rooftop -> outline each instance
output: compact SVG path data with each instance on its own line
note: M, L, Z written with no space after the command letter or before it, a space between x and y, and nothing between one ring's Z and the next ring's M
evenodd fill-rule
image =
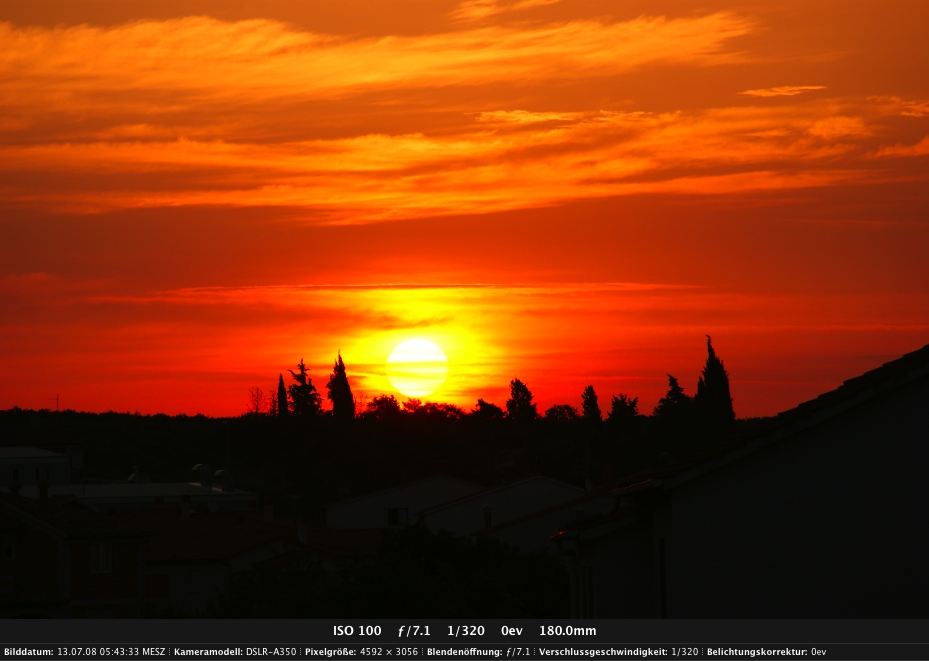
M55 458L67 460L68 456L40 448L29 446L8 446L4 447L0 447L0 460L7 459Z

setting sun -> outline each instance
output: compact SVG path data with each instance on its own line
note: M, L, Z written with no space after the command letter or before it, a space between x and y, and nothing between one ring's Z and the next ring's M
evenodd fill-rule
M419 397L431 395L443 385L448 375L448 360L441 348L433 342L421 339L414 339L403 342L395 347L387 359L387 376L393 387L403 394L412 397Z

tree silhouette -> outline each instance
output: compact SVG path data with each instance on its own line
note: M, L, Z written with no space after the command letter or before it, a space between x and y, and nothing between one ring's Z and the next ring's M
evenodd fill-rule
M401 407L394 395L381 395L372 399L367 405L364 414L365 418L370 418L380 422L387 420L396 419L401 413Z
M733 424L735 417L729 385L728 375L721 360L717 356L711 343L711 337L707 335L708 358L697 386L697 390L694 400L710 420L721 428L728 428Z
M608 422L613 423L618 423L632 419L639 415L637 407L638 398L630 398L625 394L622 393L617 396L614 395L611 400L611 409L608 415Z
M536 405L532 400L533 396L527 386L518 379L514 379L510 382L511 396L506 402L507 414L509 419L519 422L525 422L535 420L538 416Z
M455 420L459 420L463 419L465 414L464 410L457 406L452 404L442 403L427 402L419 408L421 413L435 419Z
M417 398L408 398L402 405L402 410L406 413L415 413L421 409L423 405L421 400Z
M504 418L505 413L501 408L492 403L489 403L480 398L477 401L476 407L472 409L470 414L473 419L483 421L500 420Z
M632 398L621 392L618 396L614 395L611 400L611 408L606 421L606 426L609 436L621 445L618 449L625 453L622 457L616 455L613 459L629 460L630 445L641 428L645 417L640 415L637 408L638 398Z
M267 412L270 417L275 417L279 416L278 399L278 393L276 389L269 389L267 395L268 393L268 407Z
M262 414L266 408L265 392L259 387L249 388L248 413L254 415Z
M592 385L588 385L584 390L582 394L582 411L584 420L590 424L599 425L602 421L602 414L598 402L598 398Z
M287 392L282 375L283 374L279 374L279 381L277 393L277 415L280 417L286 417L288 413L288 403Z
M676 418L689 412L693 400L684 393L684 389L680 386L677 379L668 373L669 385L669 389L665 397L660 399L652 414L654 418L660 419L664 418L667 419Z
M292 412L298 416L306 417L318 415L321 410L321 398L307 373L302 357L297 367L299 371L288 370L296 383L292 384L288 389L291 401Z
M327 397L332 403L333 416L338 420L352 420L355 415L355 401L347 377L344 363L339 352L335 361L332 373L326 386L328 391Z
M551 407L545 411L545 419L557 423L568 423L575 422L581 419L581 416L575 407L567 404L560 404Z

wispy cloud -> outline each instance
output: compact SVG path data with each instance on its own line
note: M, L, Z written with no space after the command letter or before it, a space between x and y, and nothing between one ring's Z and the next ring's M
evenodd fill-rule
M449 14L452 19L458 21L474 21L489 18L502 13L527 10L532 8L554 4L561 0L518 0L514 2L500 2L500 0L464 0Z
M738 94L762 97L793 96L811 91L826 89L826 86L781 86L777 87L769 88L746 90Z
M89 211L124 207L192 205L281 205L313 208L326 222L358 222L470 212L477 213L556 204L576 199L655 192L690 192L713 193L833 185L872 176L862 164L836 167L835 158L869 150L859 143L871 134L866 120L850 114L823 117L824 109L815 107L774 109L738 108L666 113L486 111L447 135L366 135L348 138L267 144L188 139L11 146L1 149L0 171L35 174L34 188L23 185L4 194L25 203ZM61 186L48 190L48 171L97 172L98 178L91 182L63 177ZM139 175L119 185L133 171Z
M874 155L880 157L912 157L929 155L929 136L926 136L917 143L910 145L895 145L882 148Z
M478 113L477 120L493 124L514 124L518 125L535 124L547 122L573 122L585 117L586 113L574 112L533 112L522 110L499 110Z
M929 101L925 100L918 100L906 99L894 96L871 96L868 100L887 106L891 108L903 116L917 118L929 115Z
M627 21L581 20L519 27L478 24L440 33L358 38L316 34L270 20L227 22L205 17L139 22L113 27L22 28L0 23L0 89L8 122L0 127L0 200L75 214L127 208L200 205L293 207L306 210L307 222L350 223L551 206L577 200L646 193L725 193L843 185L890 177L868 155L906 140L887 128L888 116L921 118L925 103L888 97L877 102L813 96L792 104L789 97L824 86L787 86L742 92L750 95L787 97L786 103L703 106L664 111L616 111L628 102L612 100L607 108L563 101L548 93L525 105L500 105L472 99L477 90L495 86L528 90L587 81L595 90L614 77L657 67L701 67L747 60L728 43L755 30L754 21L727 12L682 18L642 17ZM462 4L481 11L528 8L532 2Z
M691 62L703 65L735 59L723 49L726 41L751 31L752 22L726 12L691 18L643 17L627 21L580 20L529 28L494 25L435 34L352 39L295 30L282 23L268 20L226 22L206 17L138 22L112 28L90 27L22 28L0 23L0 75L8 102L15 106L41 101L48 109L121 108L139 114L148 102L156 115L175 109L178 105L230 103L243 107L267 98L339 96L377 88L400 89L496 82L515 82L536 78L601 77L660 62Z

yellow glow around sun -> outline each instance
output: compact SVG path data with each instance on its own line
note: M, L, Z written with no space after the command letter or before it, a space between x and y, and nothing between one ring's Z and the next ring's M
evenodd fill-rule
M438 390L444 383L448 374L448 360L441 348L433 342L421 339L414 339L403 342L395 347L387 359L387 376L393 387L404 395L411 397L421 397L430 395Z

